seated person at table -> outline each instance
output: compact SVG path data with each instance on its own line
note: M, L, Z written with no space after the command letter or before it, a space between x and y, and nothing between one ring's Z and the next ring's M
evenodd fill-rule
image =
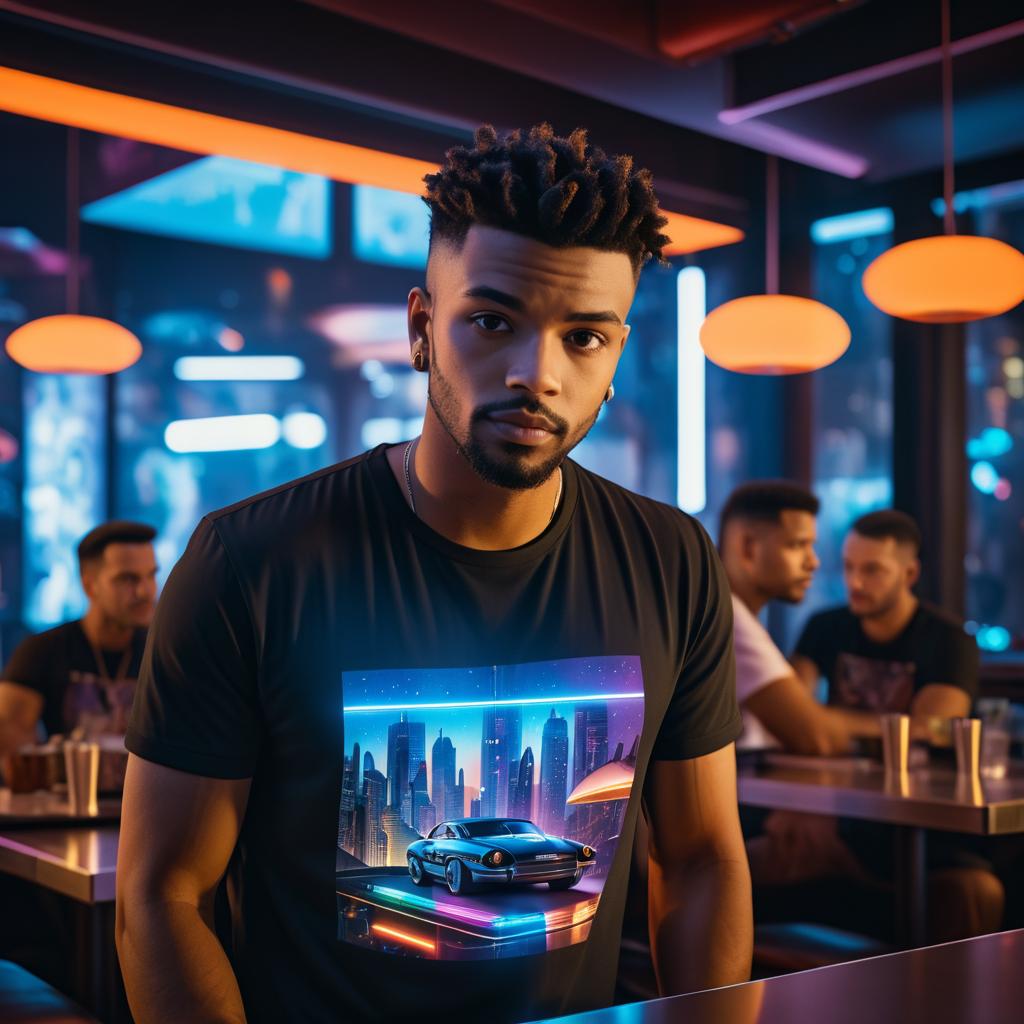
M977 687L979 656L976 644L954 617L918 599L912 590L920 575L920 535L913 518L896 510L885 510L865 515L854 523L843 544L843 570L849 604L815 614L807 623L796 646L793 665L808 687L814 687L820 675L829 679L829 705L874 713L899 712L912 715L914 734L924 739L928 717L948 719L968 715Z
M768 480L751 482L736 489L728 499L720 517L719 549L732 591L737 693L744 719L744 732L737 744L738 749L780 747L793 753L827 755L848 751L853 734L877 732L875 717L822 706L796 674L757 616L770 601L776 600L795 605L803 600L820 563L814 549L819 501L814 494L795 483Z
M78 728L88 737L125 732L149 624L155 611L157 567L152 543L156 530L145 524L113 520L96 527L79 542L78 555L82 584L89 602L85 616L24 640L16 649L0 676L0 757L10 753L20 745L36 741L40 721L47 735L68 734Z
M919 536L912 518L895 511L883 511L859 519L844 544L844 572L851 599L850 607L820 613L810 620L798 644L794 664L808 694L816 686L819 671L830 678L830 705L818 717L801 715L802 701L790 699L785 710L828 739L802 745L785 742L792 724L779 726L778 707L767 708L773 687L766 686L754 694L753 705L763 721L771 721L788 750L834 752L846 748L852 736L878 734L878 714L889 710L914 715L919 735L928 716L950 718L968 713L977 677L978 658L972 642L949 616L919 602L911 590L919 575ZM894 874L891 830L882 824L776 811L763 818L761 835L752 835L751 816L747 814L748 850L756 890L755 912L775 917L774 903L791 914L797 906L831 922L886 935L890 910L888 883ZM1004 900L1002 886L985 861L971 851L971 839L933 832L928 842L930 922L929 940L945 941L996 930L1000 924ZM757 673L744 663L739 633L736 637L738 687L744 708L750 709L752 700L742 700L744 681Z

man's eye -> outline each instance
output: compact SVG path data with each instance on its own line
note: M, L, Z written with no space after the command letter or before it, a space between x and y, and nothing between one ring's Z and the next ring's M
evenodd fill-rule
M582 351L596 351L603 347L606 343L605 338L601 335L589 330L582 330L571 333L567 338L573 346Z
M501 316L493 313L481 313L471 317L470 320L484 331L490 333L509 332L511 328L507 321Z

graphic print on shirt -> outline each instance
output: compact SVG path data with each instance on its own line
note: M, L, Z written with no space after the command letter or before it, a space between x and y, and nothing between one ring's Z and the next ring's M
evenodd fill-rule
M343 673L345 751L337 838L336 881L339 940L378 951L430 959L481 960L533 954L585 941L616 851L631 791L644 710L643 682L639 656L603 656L511 665Z
M837 656L835 672L837 695L836 703L844 707L876 712L908 712L913 699L916 668L914 662L891 661L869 658L844 652Z

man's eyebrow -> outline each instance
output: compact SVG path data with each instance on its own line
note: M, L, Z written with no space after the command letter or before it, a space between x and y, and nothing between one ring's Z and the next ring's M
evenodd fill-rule
M489 299L517 312L523 312L526 304L518 297L489 286L477 286L466 290L464 297ZM564 318L565 322L584 322L611 323L622 326L622 321L618 314L611 310L593 312L581 311L571 312Z
M517 312L523 312L526 304L518 297L489 286L477 286L466 290L464 297L489 299Z
M606 310L595 312L572 312L565 318L567 322L596 322L611 323L622 326L622 319L613 310Z

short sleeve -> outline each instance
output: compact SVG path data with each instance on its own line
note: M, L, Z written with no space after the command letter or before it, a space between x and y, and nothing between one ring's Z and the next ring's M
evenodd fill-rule
M962 629L951 623L945 626L930 652L926 664L920 666L916 689L932 683L940 683L958 687L964 690L973 701L977 695L980 666L980 655L976 642Z
M703 756L734 742L743 730L736 695L732 605L728 583L717 554L706 532L696 520L688 519L694 540L687 546L690 580L684 581L688 592L683 595L683 608L689 608L691 622L683 627L683 635L688 637L682 668L651 755L656 760L681 760Z
M246 778L253 775L263 730L256 683L257 669L255 631L241 584L213 522L204 519L193 535L185 552L169 576L148 638L126 740L127 749L141 758L190 773L220 778Z
M737 598L732 601L734 621L733 633L735 654L737 699L741 704L766 686L792 674L792 668L757 617Z
M813 662L821 675L828 675L831 667L825 663L828 659L823 643L825 632L821 614L816 614L809 619L802 630L794 651L794 656L801 656Z
M0 676L0 680L17 684L37 692L47 701L51 697L53 675L50 656L51 646L43 635L27 637L18 644Z

